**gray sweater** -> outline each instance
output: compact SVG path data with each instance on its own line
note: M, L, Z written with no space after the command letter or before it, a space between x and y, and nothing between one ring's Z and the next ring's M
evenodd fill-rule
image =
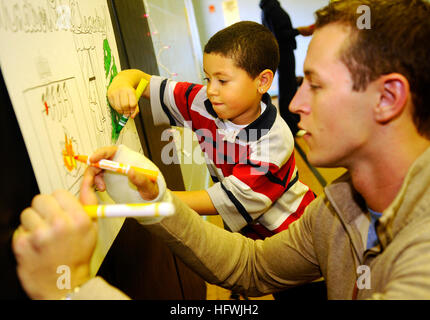
M430 149L428 149L412 165L396 198L384 212L377 225L377 232L380 244L369 250L365 249L369 220L369 215L364 201L352 187L348 173L324 189L325 193L310 204L301 218L290 225L289 229L264 240L251 240L237 233L231 233L204 221L201 217L172 195L172 200L176 207L176 214L157 223L147 225L148 229L163 238L171 249L189 266L209 282L254 296L264 295L323 277L326 281L329 299L411 299L430 299ZM75 299L118 298L118 293L99 277L86 283L74 297Z

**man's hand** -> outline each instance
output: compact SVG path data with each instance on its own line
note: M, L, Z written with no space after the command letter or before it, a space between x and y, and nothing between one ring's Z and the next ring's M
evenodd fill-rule
M85 171L81 189L80 198L82 203L87 204L87 201L94 201L95 194L93 194L94 186L101 191L106 191L106 185L103 178L104 171L102 169L89 166ZM143 174L132 169L128 173L129 181L135 185L142 199L147 200L152 200L158 197L159 191L157 183L153 182ZM105 159L112 160L117 152L118 147L114 146L110 146L108 147L104 147L97 150L91 155L90 162L96 162Z
M30 208L25 209L20 216L21 224L13 235L12 248L17 260L17 273L23 287L29 296L34 299L59 299L63 297L74 288L86 282L90 277L89 263L95 247L97 238L97 224L90 219L77 199L67 191L59 190L50 195L37 195L33 200Z

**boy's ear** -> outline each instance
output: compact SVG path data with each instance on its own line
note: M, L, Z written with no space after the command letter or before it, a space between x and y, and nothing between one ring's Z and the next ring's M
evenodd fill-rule
M380 83L379 87L380 93L380 100L373 110L375 119L378 123L386 123L398 117L406 107L408 98L410 95L410 89L408 80L403 75L396 73L385 75L380 78Z
M263 94L267 92L270 88L272 84L274 76L273 72L269 69L266 69L262 71L257 78L257 89L260 94Z

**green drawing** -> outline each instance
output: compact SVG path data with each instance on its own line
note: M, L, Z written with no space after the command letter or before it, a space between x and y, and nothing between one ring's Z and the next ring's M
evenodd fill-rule
M114 56L112 54L108 39L103 39L104 60L105 76L108 84L107 89L111 83L113 79L118 73L116 65ZM112 142L116 142L118 138L120 130L117 129L121 116L110 104L106 96L107 103L110 109L112 126Z

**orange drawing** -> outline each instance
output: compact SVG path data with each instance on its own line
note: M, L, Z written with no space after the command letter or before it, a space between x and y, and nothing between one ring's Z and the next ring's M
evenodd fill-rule
M66 133L65 136L65 149L62 151L64 163L65 167L70 171L71 171L77 167L76 162L76 160L74 158L75 154L73 148L72 142L70 138L69 140Z

